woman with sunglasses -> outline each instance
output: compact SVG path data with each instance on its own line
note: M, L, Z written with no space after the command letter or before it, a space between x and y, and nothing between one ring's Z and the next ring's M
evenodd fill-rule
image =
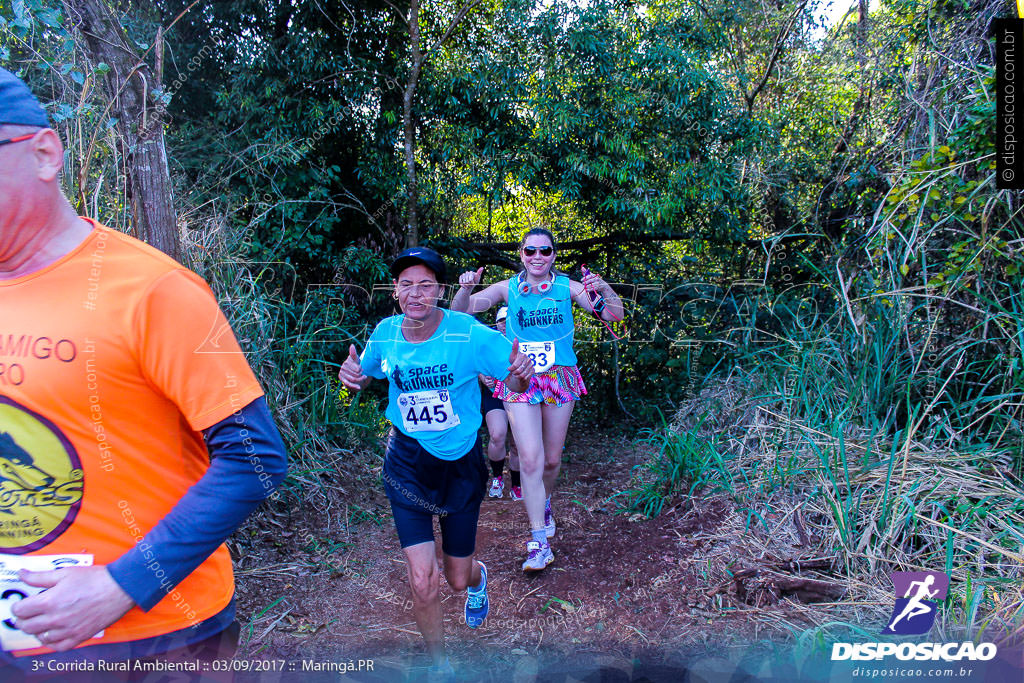
M530 360L498 333L467 315L438 308L437 301L442 295L446 269L442 258L435 251L417 246L400 253L390 268L394 281L394 295L403 314L381 320L369 338L360 359L352 345L338 375L345 386L355 391L364 389L373 378L388 379L389 388L386 415L393 425L386 448L382 477L407 565L416 621L434 663L431 674L452 674L445 652L432 517L439 516L445 576L454 591L466 590L465 619L471 629L480 625L488 614L486 567L474 557L478 517L487 478L478 432L481 422L478 373L505 378L503 384L525 391L534 369Z
M501 382L497 382L494 395L505 402L513 436L519 451L523 497L531 528L523 570L528 572L541 571L554 560L548 539L555 535L556 525L551 510L551 496L560 470L561 456L571 414L575 403L586 391L573 350L574 325L572 302L607 321L621 320L623 316L622 302L609 285L597 275L589 272L578 282L554 271L555 241L549 230L534 227L525 234L520 246L520 258L524 269L516 276L493 284L476 294L471 293L480 280L484 268L464 273L460 278L460 288L450 304L453 310L477 313L504 302L508 307L506 338L517 339L521 350L533 360L535 373L526 391L519 392Z

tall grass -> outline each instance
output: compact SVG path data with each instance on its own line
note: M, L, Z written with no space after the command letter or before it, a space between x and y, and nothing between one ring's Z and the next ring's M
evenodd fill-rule
M796 301L776 305L774 314L786 322L776 342L749 346L731 366L708 376L694 394L684 398L671 425L644 435L643 441L655 449L650 461L638 467L627 497L633 509L654 516L675 500L704 498L724 489L735 503L737 522L759 520L772 557L829 557L845 585L859 625L885 619L892 604L889 571L933 569L947 572L954 579L938 628L942 638L971 638L998 625L1002 633L1020 622L1024 607L1024 491L1019 480L1021 428L1016 409L1023 397L1014 360L1019 351L1020 312L994 307L980 313L962 336L926 353L936 329L927 325L926 305L910 294L889 294L888 302L870 300L871 314L852 319L842 305L829 316ZM795 552L788 533L785 542L774 541L778 529L763 520L799 515L811 541ZM807 617L821 624L824 638L855 627L851 619L837 620L824 610ZM997 333L1012 354L983 353ZM988 327L988 342L980 333Z
M327 511L364 484L372 486L370 473L380 460L380 436L387 426L373 396L352 397L336 378L339 364L347 352L348 344L361 332L361 317L346 317L344 293L328 287L302 287L286 264L254 262L246 257L245 231L228 227L226 218L210 216L199 229L188 232L185 247L190 266L210 283L263 388L289 453L289 475L280 491L284 497L283 510L296 505Z

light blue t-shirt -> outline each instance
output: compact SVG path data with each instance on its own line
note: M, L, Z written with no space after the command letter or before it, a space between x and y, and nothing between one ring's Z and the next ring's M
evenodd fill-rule
M478 373L504 379L507 375L512 344L508 340L467 314L441 309L444 317L434 334L425 342L415 343L405 340L401 327L404 315L392 316L381 321L370 336L360 360L365 376L389 380L389 398L386 415L395 427L418 442L430 453L443 460L455 460L467 454L474 445L482 420Z
M578 363L573 349L574 335L574 323L570 282L569 277L557 275L550 290L542 294L532 291L528 294L522 294L519 289L521 282L519 276L510 278L508 286L508 309L506 323L506 336L510 341L515 337L521 342L553 342L555 349L554 365L573 366Z

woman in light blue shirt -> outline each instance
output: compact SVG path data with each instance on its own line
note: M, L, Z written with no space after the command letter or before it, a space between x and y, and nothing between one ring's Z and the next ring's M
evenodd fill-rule
M548 539L555 535L556 526L551 509L551 496L560 470L561 456L570 417L575 403L586 392L573 349L574 324L572 302L607 321L621 320L623 316L622 302L612 288L597 275L589 272L579 282L554 272L555 246L553 235L544 228L533 228L525 234L520 246L520 258L524 268L517 276L493 284L476 294L471 292L480 281L483 269L464 273L460 278L460 288L450 304L453 310L477 313L503 303L508 305L506 338L517 339L521 351L529 356L535 364L535 373L525 393L498 382L494 395L504 401L519 454L523 498L532 529L523 570L529 572L542 570L554 560Z
M481 421L478 373L504 378L507 384L525 391L533 371L533 363L503 336L468 315L439 308L436 303L442 295L446 269L442 258L431 249L416 247L402 252L391 266L397 302L403 314L382 320L372 333L360 358L352 345L338 377L351 390L363 390L373 378L387 379L389 387L386 415L393 426L388 442L382 476L407 564L415 617L438 672L452 673L444 649L432 516L439 515L446 580L455 591L467 590L466 624L475 629L488 614L486 567L475 559L476 528L487 475L478 434Z

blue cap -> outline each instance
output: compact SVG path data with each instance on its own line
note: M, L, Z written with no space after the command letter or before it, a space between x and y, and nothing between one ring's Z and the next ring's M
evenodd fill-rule
M0 68L0 125L4 124L36 126L46 128L50 126L45 112L39 102L31 92L25 83L8 70Z
M438 282L444 284L446 277L446 268L443 258L434 250L424 247L414 247L405 250L398 255L390 267L390 271L393 277L397 279L398 275L408 267L419 264L424 265L434 273Z

